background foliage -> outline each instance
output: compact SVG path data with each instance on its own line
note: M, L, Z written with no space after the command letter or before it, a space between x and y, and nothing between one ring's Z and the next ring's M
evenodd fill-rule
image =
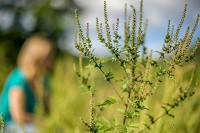
M38 32L42 32L54 41L57 47L63 43L63 39L66 40L68 32L71 30L73 17L73 13L75 8L79 8L73 0L36 0L32 1L26 0L0 0L0 17L1 15L0 24L0 55L2 61L11 64L15 63L16 56L22 44L27 37L32 34Z

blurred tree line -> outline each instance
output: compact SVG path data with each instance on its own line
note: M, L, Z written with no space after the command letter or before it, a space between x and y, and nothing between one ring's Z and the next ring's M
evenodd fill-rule
M57 49L63 42L62 40L66 39L67 35L70 30L73 18L74 18L74 9L79 8L77 4L72 0L32 0L34 1L26 0L0 0L0 61L0 65L5 67L5 65L14 65L15 63L16 57L21 46L26 38L33 33L42 32L52 39L56 45Z

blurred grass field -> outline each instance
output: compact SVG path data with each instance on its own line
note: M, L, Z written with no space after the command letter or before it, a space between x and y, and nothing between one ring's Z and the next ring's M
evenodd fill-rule
M45 116L42 114L42 110L39 105L37 112L37 118L38 116L37 125L41 128L41 132L56 133L87 133L86 129L79 119L82 118L86 121L88 121L89 101L89 97L87 93L79 86L81 86L80 82L78 78L75 74L74 68L74 64L78 67L78 59L70 56L67 56L56 60L54 70L51 77L52 92L51 103L51 112L49 116ZM199 91L200 87L200 83L199 79L200 69L197 65L197 70L195 74L195 79L197 80L196 91L195 95L187 100L180 106L172 111L172 113L176 118L172 118L168 116L165 116L152 126L152 130L146 130L146 132L155 133L196 133L200 133L200 93ZM176 94L179 90L180 85L186 86L190 79L192 73L192 69L195 67L195 63L191 63L185 66L177 68L175 74L175 81L166 79L166 81L160 84L154 95L148 100L147 104L149 108L149 112L142 112L141 119L141 123L149 122L148 121L146 114L149 113L156 117L161 114L162 114L164 110L160 108L163 104L169 102L169 99L175 98ZM101 101L109 96L115 96L115 94L108 83L107 84L99 71L95 69L91 74L92 79L91 81L94 86L96 93L94 97L95 98L94 103L102 102ZM116 106L111 106L111 108L106 109L102 112L100 112L103 116L108 117L115 115L116 116L120 116L120 112L116 111L119 108ZM8 68L2 67L0 82L2 86L6 76L12 68ZM121 68L109 62L108 67L110 67L115 74L116 71L116 77L120 76L121 72ZM120 88L116 82L116 87L120 92Z

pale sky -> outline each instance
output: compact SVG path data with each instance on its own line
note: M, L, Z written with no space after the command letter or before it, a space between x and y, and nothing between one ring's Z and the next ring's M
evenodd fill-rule
M167 25L169 19L171 20L171 24L175 25L175 29L178 23L181 18L182 13L184 9L184 4L188 4L187 12L186 16L185 21L182 28L182 32L186 31L187 26L193 27L197 14L200 14L200 0L143 0L144 9L143 13L144 19L148 19L148 27L146 37L146 44L149 50L153 49L154 50L160 50L162 47L164 38L166 33ZM97 38L95 27L96 23L96 17L98 17L102 23L104 23L103 16L103 8L104 0L74 0L85 10L80 17L81 24L84 29L87 22L90 24L90 29L92 41L97 55L107 55L108 51L100 44ZM123 36L123 20L124 6L126 2L128 6L128 12L131 13L130 5L133 5L136 9L138 13L139 11L140 0L107 0L107 7L110 27L116 20L116 18L120 18L120 22L121 31L120 35ZM68 49L73 52L77 53L77 50L75 50L73 45L69 46L68 44ZM195 34L195 38L200 36L200 24ZM182 37L181 33L179 37Z

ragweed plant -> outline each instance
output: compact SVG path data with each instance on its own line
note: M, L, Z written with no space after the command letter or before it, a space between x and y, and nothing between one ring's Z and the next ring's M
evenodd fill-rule
M85 124L85 126L87 126L91 132L95 132L93 133L97 132L96 125L96 121L97 123L96 119L97 115L94 107L93 102L94 91L90 82L90 71L89 73L83 72L82 60L82 56L80 53L79 60L79 71L76 70L76 66L75 68L76 74L81 80L82 86L82 88L86 89L89 93L89 100L90 98L89 103L90 106L89 111L89 123L86 122L82 119L84 118L81 118L81 122Z
M163 109L163 113L156 117L148 113L147 116L150 122L145 122L145 124L140 125L139 119L143 110L148 111L149 109L146 102L150 96L151 98L158 88L159 84L166 81L164 79L168 78L172 80L175 80L174 72L178 66L183 66L194 58L198 47L200 43L200 38L196 39L195 47L191 48L191 42L199 21L200 15L198 15L191 31L189 26L181 38L179 34L187 12L187 5L185 5L181 19L176 29L172 26L170 19L168 22L167 30L163 45L162 51L148 51L145 45L145 41L147 21L143 22L143 0L140 0L140 9L139 14L131 4L132 16L127 16L127 6L125 3L124 16L124 36L119 35L119 25L120 21L118 17L111 31L108 17L106 1L104 1L104 23L100 22L98 18L96 18L96 29L99 41L109 50L112 55L109 59L113 62L117 63L119 67L121 67L124 73L119 77L115 77L115 73L105 67L106 61L103 59L96 56L92 47L92 43L89 32L89 24L86 25L86 35L84 35L79 18L77 9L75 12L75 16L77 27L74 38L75 42L75 46L82 55L88 57L90 63L89 65L100 70L105 79L111 86L116 96L112 96L99 103L94 106L94 92L95 86L93 86L88 82L90 77L89 75L84 76L82 65L80 65L80 69L77 74L81 79L82 83L88 90L90 98L90 118L89 123L81 119L81 120L91 133L111 131L121 133L142 132L148 129L150 130L152 125L154 124L165 115L172 117L174 116L171 111L179 106L184 101L194 94L195 86L191 83L195 82L193 76L187 86L180 86L176 98L172 99L167 103L163 103L160 109ZM101 111L106 108L114 104L118 104L120 109L122 119L120 121L116 118L110 120L101 116L101 113L98 113L97 110ZM115 86L116 80L121 84L121 90ZM158 53L159 57L157 60L152 57L153 53ZM139 21L135 20L139 16ZM80 64L82 64L81 62L82 58L80 58Z
M4 133L4 119L2 114L0 114L0 133Z

